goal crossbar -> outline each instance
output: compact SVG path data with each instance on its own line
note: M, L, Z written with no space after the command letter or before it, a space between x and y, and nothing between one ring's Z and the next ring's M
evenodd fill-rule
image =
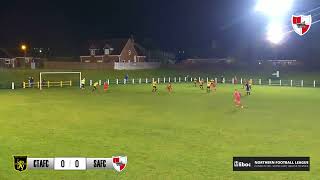
M42 75L49 74L79 74L79 86L81 89L81 77L82 79L81 74L82 76L81 72L40 72L40 78L39 76L40 84L39 89L42 90Z

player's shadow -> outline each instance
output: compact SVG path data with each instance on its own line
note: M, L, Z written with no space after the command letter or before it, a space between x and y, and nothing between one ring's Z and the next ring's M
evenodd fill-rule
M225 110L225 114L230 115L231 114L235 114L239 112L240 111L242 110L238 107L233 107L231 108L226 111Z

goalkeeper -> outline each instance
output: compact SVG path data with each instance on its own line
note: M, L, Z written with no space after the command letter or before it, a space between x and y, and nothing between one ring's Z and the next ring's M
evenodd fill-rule
M94 93L95 89L96 91L99 84L98 82L95 82L93 85L92 93L93 91Z
M84 89L85 88L85 84L86 80L84 77L81 81L81 89Z

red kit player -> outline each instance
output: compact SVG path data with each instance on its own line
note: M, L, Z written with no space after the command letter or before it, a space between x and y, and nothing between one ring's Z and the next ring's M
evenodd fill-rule
M240 107L243 108L244 107L241 103L241 94L240 93L236 88L233 95L234 99L234 102L236 106L236 107Z
M106 93L107 89L108 91L109 85L106 81L104 84L104 90Z

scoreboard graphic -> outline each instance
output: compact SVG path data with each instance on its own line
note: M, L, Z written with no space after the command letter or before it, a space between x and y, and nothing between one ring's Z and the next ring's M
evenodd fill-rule
M14 167L17 171L32 170L96 170L114 170L118 172L122 171L126 168L127 164L127 156L114 156L111 158L95 158L73 157L66 157L44 158L33 158L25 156L14 156Z

